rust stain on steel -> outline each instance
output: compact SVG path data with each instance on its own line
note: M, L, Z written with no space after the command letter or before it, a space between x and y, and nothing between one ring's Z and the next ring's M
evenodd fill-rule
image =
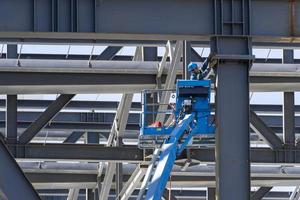
M291 37L295 37L296 35L295 36L296 32L296 14L295 10L296 4L296 0L289 0L289 12L290 28L290 35Z

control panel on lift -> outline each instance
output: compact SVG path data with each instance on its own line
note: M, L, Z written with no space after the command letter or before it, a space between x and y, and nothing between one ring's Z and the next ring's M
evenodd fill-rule
M191 139L188 144L188 146L204 146L213 145L214 141L214 134L215 128L213 119L211 115L211 107L210 103L211 89L211 80L178 80L176 86L176 90L144 90L142 93L142 109L141 126L139 138L139 148L153 148L160 147L165 140L169 138L171 133L181 120L188 114L193 114L194 116L190 135ZM170 96L170 100L162 102L163 97Z

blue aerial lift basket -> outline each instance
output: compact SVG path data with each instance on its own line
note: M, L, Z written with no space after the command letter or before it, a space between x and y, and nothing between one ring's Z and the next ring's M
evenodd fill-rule
M185 114L191 113L195 114L193 131L191 136L193 139L189 144L193 146L200 146L204 143L200 141L204 138L213 138L214 130L215 129L211 115L210 96L211 92L210 88L211 84L210 80L178 80L176 86L176 90L144 90L142 93L142 110L141 125L139 140L139 148L153 148L161 146L164 140L168 138L180 120L182 120ZM169 93L171 93L171 99L165 105L159 102L164 93ZM165 114L167 119L160 119L160 121L156 121L158 115ZM156 101L146 102L150 95ZM162 110L156 111L159 109L157 108L165 108ZM208 145L209 143L204 144Z

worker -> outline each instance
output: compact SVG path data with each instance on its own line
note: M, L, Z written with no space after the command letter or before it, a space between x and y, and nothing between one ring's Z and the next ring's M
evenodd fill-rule
M206 59L200 68L196 63L191 62L188 66L188 71L191 72L190 80L201 80L205 79L209 75L211 70L209 66L209 59Z

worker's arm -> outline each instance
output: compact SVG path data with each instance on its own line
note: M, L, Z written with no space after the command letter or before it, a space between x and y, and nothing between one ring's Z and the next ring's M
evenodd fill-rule
M190 80L198 80L198 78L197 74L193 73L191 73Z

